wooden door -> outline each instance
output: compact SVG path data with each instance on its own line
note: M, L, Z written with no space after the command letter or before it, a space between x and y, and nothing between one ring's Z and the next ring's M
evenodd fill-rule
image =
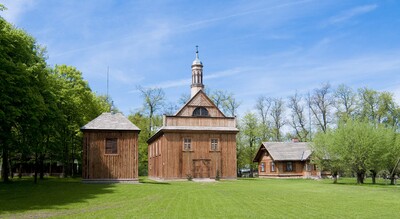
M209 159L197 159L193 160L193 177L196 178L210 178L210 166L211 160Z

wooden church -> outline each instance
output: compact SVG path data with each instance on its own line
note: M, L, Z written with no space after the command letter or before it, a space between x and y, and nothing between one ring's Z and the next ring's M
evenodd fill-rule
M191 66L192 70L191 99L174 115L170 116L163 115L163 125L148 141L148 173L150 178L167 180L193 178L208 178L235 179L237 175L236 150L236 135L239 131L236 126L236 117L226 117L210 99L204 92L203 77L203 66L198 56L198 51L196 51L196 57Z
M83 149L82 172L82 182L138 182L138 136L140 129L133 124L124 116L120 113L104 113L99 116L81 128L83 135Z

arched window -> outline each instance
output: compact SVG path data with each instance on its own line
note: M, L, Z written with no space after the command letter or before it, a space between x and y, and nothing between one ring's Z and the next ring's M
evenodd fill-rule
M209 116L208 110L204 107L197 107L193 112L193 114L191 115L196 116Z

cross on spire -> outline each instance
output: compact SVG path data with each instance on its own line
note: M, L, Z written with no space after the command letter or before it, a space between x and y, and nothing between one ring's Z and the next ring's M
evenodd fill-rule
M196 45L196 58L198 59L199 58L198 55L198 45Z

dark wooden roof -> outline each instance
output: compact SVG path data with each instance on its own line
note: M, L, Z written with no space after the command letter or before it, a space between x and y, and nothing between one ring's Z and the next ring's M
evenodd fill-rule
M140 129L136 126L123 115L120 113L102 113L102 114L82 127L81 130L116 130L135 131L140 131Z
M254 162L259 162L262 156L264 151L267 151L270 155L274 161L301 161L309 159L310 156L312 152L308 142L263 142L258 151L253 161Z

